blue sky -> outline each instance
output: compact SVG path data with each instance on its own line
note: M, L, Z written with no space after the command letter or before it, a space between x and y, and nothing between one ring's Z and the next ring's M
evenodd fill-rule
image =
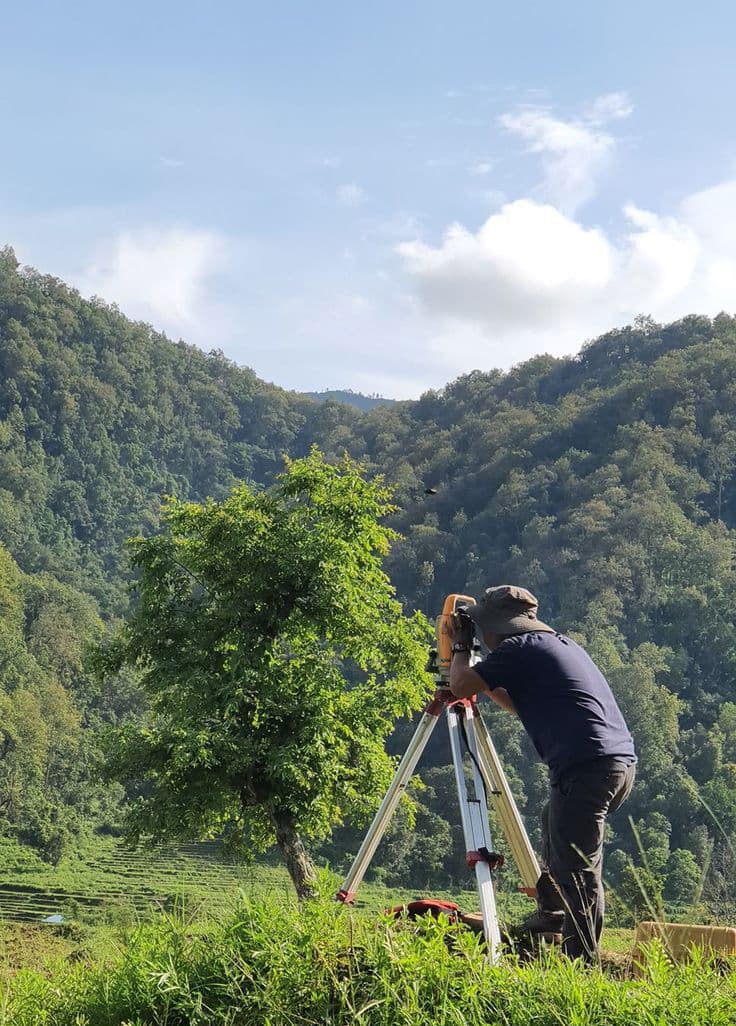
M473 368L506 367L536 352L573 353L585 339L646 312L660 319L736 307L736 63L731 50L736 18L732 4L621 3L341 2L217 2L29 3L5 8L0 53L3 153L0 163L0 239L13 245L21 260L118 304L124 312L208 349L215 348L288 388L344 387L411 397Z

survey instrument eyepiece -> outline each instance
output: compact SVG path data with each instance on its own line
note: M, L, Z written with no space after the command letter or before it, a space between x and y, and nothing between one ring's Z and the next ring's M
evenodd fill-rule
M474 640L474 623L464 610L467 605L474 604L475 600L470 596L459 594L449 594L445 600L441 614L436 618L437 667L441 676L449 676L452 653L453 636L457 634L467 641L468 649L472 649Z

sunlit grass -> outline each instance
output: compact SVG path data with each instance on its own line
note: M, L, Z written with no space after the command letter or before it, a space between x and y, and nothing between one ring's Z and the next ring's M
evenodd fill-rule
M675 967L657 950L651 951L646 972L638 979L619 979L598 969L585 969L552 952L527 965L509 957L499 966L490 966L477 936L443 922L396 923L372 912L348 909L325 897L300 907L273 897L241 900L233 912L216 920L194 922L181 909L119 935L119 941L103 958L67 964L48 974L26 969L0 985L0 1026L165 1026L314 1026L318 1024L385 1026L548 1026L732 1026L735 1020L736 992L733 976L702 961Z

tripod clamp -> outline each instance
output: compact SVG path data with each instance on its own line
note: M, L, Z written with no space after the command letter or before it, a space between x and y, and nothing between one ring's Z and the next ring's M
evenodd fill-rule
M467 852L466 857L466 863L469 869L474 869L479 862L487 863L491 871L499 869L504 865L505 859L503 854L494 851L490 851L485 847L480 847L479 849Z

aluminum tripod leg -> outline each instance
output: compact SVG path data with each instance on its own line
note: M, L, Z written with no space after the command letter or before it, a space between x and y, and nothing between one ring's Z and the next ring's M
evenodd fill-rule
M518 870L525 891L535 892L540 872L540 867L526 831L520 814L510 789L498 755L487 727L481 716L478 712L474 720L476 727L475 734L479 761L502 832L505 837Z
M386 794L374 818L348 874L337 896L339 900L348 903L352 902L356 891L362 881L374 854L386 830L392 815L415 770L418 761L437 723L444 706L435 700L428 706L398 767Z
M461 819L468 855L468 864L474 868L479 896L484 933L492 961L497 961L501 953L501 939L492 876L492 867L480 854L492 851L492 844L483 779L475 760L479 762L474 728L475 720L471 703L463 701L447 709L447 718L452 756L460 805ZM472 765L473 797L469 796L464 772L462 730L464 726L468 750L474 758Z

